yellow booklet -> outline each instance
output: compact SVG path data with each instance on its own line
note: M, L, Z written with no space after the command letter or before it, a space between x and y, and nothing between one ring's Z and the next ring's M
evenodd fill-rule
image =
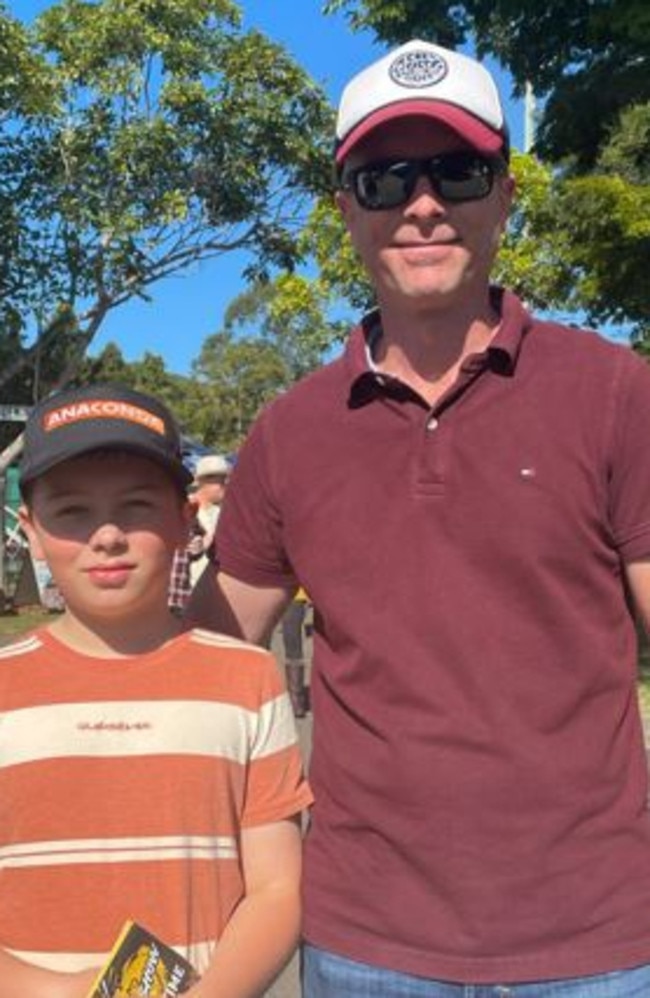
M145 995L151 998L175 998L199 980L199 976L188 961L142 926L130 920L124 925L105 965L86 998L129 998L133 995Z

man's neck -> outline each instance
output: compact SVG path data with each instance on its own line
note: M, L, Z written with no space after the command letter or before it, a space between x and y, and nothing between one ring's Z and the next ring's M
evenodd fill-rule
M482 310L464 313L426 312L404 312L383 308L380 313L381 333L374 342L373 361L378 370L398 378L416 391L432 406L455 381L462 363L468 356L484 352L498 329L499 318L489 305Z

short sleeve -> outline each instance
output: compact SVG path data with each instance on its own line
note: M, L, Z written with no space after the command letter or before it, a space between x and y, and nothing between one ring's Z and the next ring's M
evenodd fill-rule
M253 586L293 589L297 584L293 571L284 551L283 534L283 520L273 482L270 409L266 409L254 424L239 454L224 500L217 530L217 545L221 570Z
M609 511L615 543L625 564L650 557L650 366L631 352L624 357L617 380L612 410L612 429L609 468Z

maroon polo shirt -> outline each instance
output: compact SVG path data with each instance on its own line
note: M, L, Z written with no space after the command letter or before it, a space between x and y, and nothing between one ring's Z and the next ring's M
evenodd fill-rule
M263 411L239 457L224 504L217 541L224 571L255 586L304 584L318 610L313 683L314 734L311 775L316 801L306 847L305 934L308 941L350 958L433 978L475 982L511 982L597 973L650 961L650 824L646 807L646 766L636 696L636 636L624 594L623 563L650 556L650 369L630 351L590 333L532 319L513 295L504 293L500 329L485 353L467 358L456 384L432 409L407 386L368 371L362 327L353 331L344 356L303 381Z

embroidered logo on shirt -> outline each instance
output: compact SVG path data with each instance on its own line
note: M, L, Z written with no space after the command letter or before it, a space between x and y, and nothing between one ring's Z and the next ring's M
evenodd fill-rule
M83 731L93 731L97 732L106 731L125 731L123 732L149 730L153 728L150 722L129 722L121 721L115 722L99 721L97 722L82 722L77 725L78 730Z

